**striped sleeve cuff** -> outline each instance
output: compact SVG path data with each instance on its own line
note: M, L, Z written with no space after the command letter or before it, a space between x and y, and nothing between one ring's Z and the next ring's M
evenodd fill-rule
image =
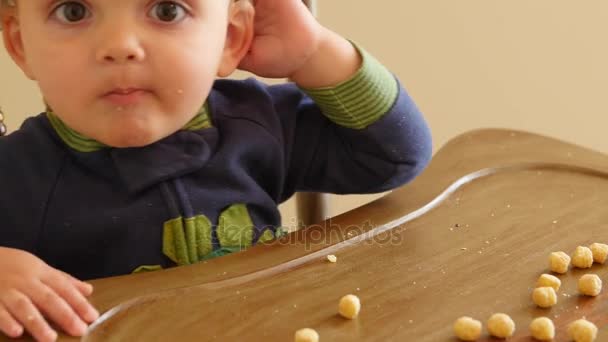
M353 44L363 58L362 66L351 78L335 86L312 89L301 89L318 105L325 116L336 124L353 129L363 129L375 122L388 112L395 102L399 93L397 81L391 73L378 61L364 50L355 44Z

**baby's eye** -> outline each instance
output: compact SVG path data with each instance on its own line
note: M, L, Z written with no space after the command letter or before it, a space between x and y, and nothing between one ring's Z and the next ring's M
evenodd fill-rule
M74 1L70 1L61 4L54 10L53 15L61 21L67 23L75 23L80 21L87 17L88 11L86 7L82 4Z
M160 20L164 22L173 22L180 21L186 14L186 10L180 5L172 1L163 1L156 4L151 10L150 15L154 18Z

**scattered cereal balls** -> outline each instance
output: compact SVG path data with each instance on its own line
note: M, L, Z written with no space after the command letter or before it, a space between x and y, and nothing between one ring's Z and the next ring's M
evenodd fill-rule
M327 258L328 261L332 263L336 263L337 261L337 257L334 255L328 255Z
M346 318L350 319L354 319L359 313L361 306L359 298L354 295L350 294L345 296L340 299L339 306L338 310L340 315Z
M295 342L317 342L319 341L319 337L318 333L314 330L309 328L306 328L296 331L295 336Z
M533 320L529 326L532 337L538 340L543 341L548 341L552 340L555 336L555 327L551 319L544 317L540 317Z
M594 261L601 264L604 264L608 256L608 245L599 243L594 243L589 247L592 252Z
M551 271L562 274L567 272L571 259L566 253L560 251L558 252L554 252L550 254L550 267Z
M488 319L487 324L488 331L490 335L495 337L504 338L512 336L515 330L515 324L513 320L507 315L503 313L495 313Z
M552 275L548 274L542 274L539 278L537 282L536 287L551 287L557 292L559 289L561 285L561 280L558 278Z
M482 323L479 321L467 316L463 316L455 321L453 327L455 335L462 341L475 341L480 337L482 328Z
M590 296L595 296L599 295L602 289L602 280L595 274L585 274L579 279L578 284L579 293Z
M540 287L534 289L532 295L533 302L537 305L542 308L549 308L557 303L557 295L553 287Z
M579 268L588 268L592 266L593 262L593 254L591 250L587 247L582 246L578 246L572 256L572 265Z
M597 335L598 328L592 323L584 319L580 319L573 322L568 326L568 334L571 340L578 342L590 342L594 341Z

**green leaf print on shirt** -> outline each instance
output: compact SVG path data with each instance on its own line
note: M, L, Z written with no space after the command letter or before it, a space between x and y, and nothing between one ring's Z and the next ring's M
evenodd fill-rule
M211 227L211 223L207 217L203 215L199 215L194 217L184 219L181 217L165 222L163 234L163 253L178 265L186 265L196 263L212 251Z
M245 249L251 246L253 242L254 226L246 206L245 204L234 204L226 209L220 214L217 234L221 248L224 247Z
M185 219L181 217L164 222L163 239L163 253L178 265L187 265L244 250L252 246L255 227L245 204L233 204L221 212L218 222L217 233L220 246L213 251L212 236L212 226L210 221L204 214ZM280 227L275 232L269 226L258 239L257 243L267 243L284 235L285 231Z

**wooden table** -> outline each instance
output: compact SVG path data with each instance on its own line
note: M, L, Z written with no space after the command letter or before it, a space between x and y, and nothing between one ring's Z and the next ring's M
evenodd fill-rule
M292 234L278 242L200 264L152 273L96 280L93 302L104 314L84 337L84 341L292 341L295 330L306 327L317 329L323 341L455 341L452 330L453 320L465 314L484 322L484 333L479 341L492 341L485 331L485 322L492 313L503 312L511 315L517 326L516 335L508 341L532 341L527 328L532 318L545 315L554 320L558 331L556 341L567 341L565 329L569 322L585 316L600 328L598 341L608 341L608 289L595 299L577 296L576 283L581 274L592 272L607 280L608 265L594 265L591 270L573 270L560 277L562 282L557 305L551 309L536 308L531 301L531 292L538 276L547 271L549 252L562 250L570 254L577 246L608 241L608 156L557 140L522 132L502 130L479 130L462 135L452 140L437 153L427 170L413 182L374 202L323 223ZM363 307L357 320L347 320L336 315L339 298L350 293L360 296ZM333 264L326 261L327 254L337 254L338 262Z

